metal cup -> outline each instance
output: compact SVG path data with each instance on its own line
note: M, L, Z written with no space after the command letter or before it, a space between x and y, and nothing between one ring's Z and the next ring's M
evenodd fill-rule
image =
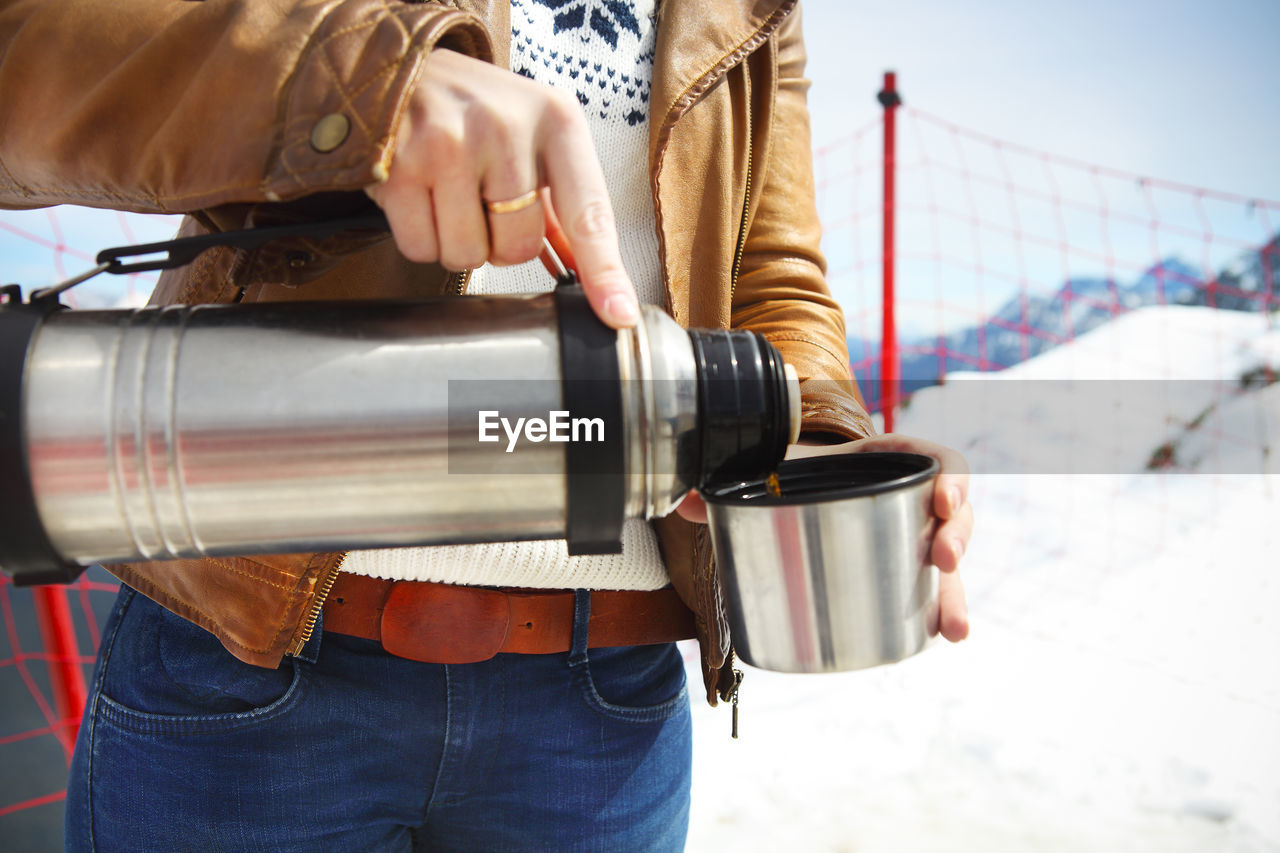
M768 670L804 673L847 671L900 661L921 651L938 629L937 571L930 563L928 550L935 521L932 511L933 482L940 468L932 457L903 453L855 453L788 461L779 465L776 495L763 480L703 489L718 565L725 587L733 640L740 657L751 665Z

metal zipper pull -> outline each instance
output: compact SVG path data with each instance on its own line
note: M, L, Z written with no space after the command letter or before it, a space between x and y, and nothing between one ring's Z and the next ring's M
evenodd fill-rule
M740 688L744 675L743 671L735 668L733 671L734 678L730 696L732 709L731 714L732 721L731 730L731 737L736 740L739 736L739 698Z

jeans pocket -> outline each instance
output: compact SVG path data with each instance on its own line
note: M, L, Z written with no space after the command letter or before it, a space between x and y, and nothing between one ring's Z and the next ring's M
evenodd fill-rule
M671 718L687 704L685 667L682 656L674 643L654 645L591 649L585 661L575 666L576 677L584 702L599 714L619 721L641 723L663 722Z
M122 727L147 732L185 733L251 726L281 715L296 703L304 685L303 665L290 657L276 670L245 664L226 651L215 636L137 593L124 593L131 597L122 603L119 623L103 666L101 700L96 711L106 719Z

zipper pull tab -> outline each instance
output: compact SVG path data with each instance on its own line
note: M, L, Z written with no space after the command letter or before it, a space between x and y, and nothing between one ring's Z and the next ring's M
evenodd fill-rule
M744 676L743 671L735 668L733 671L734 680L731 690L731 704L732 708L731 715L732 720L731 729L731 737L738 740L739 734L739 698L740 686Z

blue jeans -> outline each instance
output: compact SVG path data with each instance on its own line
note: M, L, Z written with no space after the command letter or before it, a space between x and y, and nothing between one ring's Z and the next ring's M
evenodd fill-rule
M674 644L586 651L589 595L577 593L573 651L556 655L501 655L488 662L464 665L422 664L390 656L376 643L317 630L303 654L273 671L243 664L227 653L213 636L125 588L106 627L85 718L77 742L67 794L67 850L198 851L578 850L667 851L682 850L687 829L691 764L691 728L683 662Z

